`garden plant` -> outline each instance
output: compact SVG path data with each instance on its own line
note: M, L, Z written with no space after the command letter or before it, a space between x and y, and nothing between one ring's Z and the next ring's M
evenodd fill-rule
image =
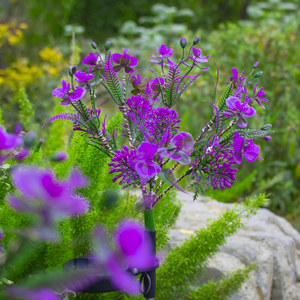
M181 59L175 60L173 50L162 43L150 57L153 67L150 71L139 68L139 60L126 49L116 52L111 49L111 43L107 41L102 52L95 42L90 43L94 51L82 59L82 64L69 67L69 79L61 79L61 86L53 90L52 94L66 110L53 116L43 126L59 119L72 121L74 133L68 153L54 153L51 163L43 157L43 140L36 142L32 132L23 133L18 125L14 133L8 133L0 126L1 176L1 226L3 230L0 236L5 245L1 259L1 288L0 298L51 299L69 298L90 299L124 299L143 293L145 298L170 299L224 299L241 286L254 266L236 272L218 282L210 282L199 287L195 286L194 279L205 266L206 259L216 252L225 239L242 226L241 218L255 213L265 200L264 195L252 198L212 222L209 226L198 231L181 246L176 247L162 257L159 251L166 248L168 231L179 213L180 203L174 200L174 190L184 191L190 188L194 193L195 206L199 194L210 188L223 190L231 187L243 159L251 163L262 158L259 145L255 144L254 139L270 140L270 124L264 124L257 110L262 111L267 100L262 87L258 86L257 79L263 74L258 69L259 63L255 61L249 73L232 68L221 96L217 94L219 75L217 71L213 99L208 99L203 105L211 106L213 114L195 137L180 127L180 118L174 107L186 90L209 71L207 66L210 56L204 56L201 49L197 47L200 38L196 36L189 45L185 38L180 39ZM104 89L119 110L110 120L96 105L98 89ZM108 279L111 290L123 292L111 292L105 295L84 293L93 285L102 284L104 279ZM49 137L49 148L52 140L64 137L64 125L55 123ZM87 266L73 269L63 268L64 263L84 256ZM260 119L261 125L255 129L248 128L248 120L255 117ZM179 184L189 176L190 187L184 188ZM118 193L117 183L122 186L122 193ZM145 228L140 224L143 215ZM80 189L80 195L76 193L75 189ZM15 165L17 160L25 160ZM131 195L127 190L136 192ZM47 268L46 274L40 273Z

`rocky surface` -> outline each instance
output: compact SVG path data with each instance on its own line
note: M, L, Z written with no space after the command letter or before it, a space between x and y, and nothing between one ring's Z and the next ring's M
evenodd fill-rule
M253 271L248 281L244 283L241 289L231 297L231 300L300 300L300 234L284 219L275 215L266 209L260 209L257 215L244 220L245 227L228 239L225 245L220 247L220 251L209 260L208 267L203 279L204 282L209 279L216 279L228 273L244 267L254 262L257 267L256 271ZM192 195L180 193L178 196L183 202L183 206L180 214L175 226L171 232L170 245L175 246L181 244L187 236L191 235L199 228L208 224L210 219L216 218L224 212L233 208L232 204L221 203L207 198L201 198L195 202L192 201Z

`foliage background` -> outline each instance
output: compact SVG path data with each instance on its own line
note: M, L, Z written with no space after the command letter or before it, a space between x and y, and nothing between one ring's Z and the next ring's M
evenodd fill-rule
M81 62L81 58L91 50L89 44L92 39L102 47L106 38L111 39L116 48L128 47L138 57L153 53L155 46L165 43L170 47L178 49L179 38L184 35L190 42L196 34L200 36L200 46L206 55L210 55L209 65L211 68L183 99L178 107L184 129L196 135L208 119L211 108L203 101L212 99L217 66L221 74L218 89L219 96L230 78L232 66L248 72L256 60L260 62L259 70L264 72L259 82L264 88L269 99L264 120L256 120L258 124L272 123L274 129L273 138L270 142L261 142L263 160L251 165L246 163L239 174L238 183L226 192L207 192L210 196L222 201L237 202L254 193L266 191L270 198L269 207L274 211L286 217L300 229L300 151L299 119L300 99L300 79L299 2L278 0L216 0L212 1L200 0L165 0L162 5L155 1L129 0L125 2L120 0L87 1L69 0L48 1L26 0L0 0L0 99L3 121L8 129L12 128L17 120L28 120L25 129L35 129L42 138L46 137L49 129L41 130L41 126L53 112L56 101L51 95L51 90L57 86L61 76L67 77L67 65ZM99 90L99 104L104 111L113 112L113 107ZM46 153L51 154L51 150L45 149ZM66 134L60 138L68 138ZM263 115L261 110L258 114Z

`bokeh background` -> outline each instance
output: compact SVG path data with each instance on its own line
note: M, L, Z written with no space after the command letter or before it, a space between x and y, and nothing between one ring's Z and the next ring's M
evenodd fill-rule
M11 130L16 122L21 121L26 129L35 130L41 138L45 138L49 129L41 129L41 126L54 111L59 112L58 101L51 96L52 89L58 86L61 78L68 76L68 66L80 63L82 58L91 51L90 42L95 41L101 50L107 38L112 42L114 52L128 47L131 54L138 57L142 66L147 66L149 62L148 55L163 43L172 48L180 55L179 39L184 35L190 44L195 36L200 36L200 47L205 55L210 55L209 64L210 69L187 93L177 107L182 121L182 128L196 135L210 118L211 108L205 101L213 98L217 67L221 70L218 88L219 98L231 74L232 66L249 73L254 62L259 61L259 71L263 71L260 81L270 102L266 103L266 113L262 110L257 111L263 120L259 120L260 125L271 123L274 131L271 142L261 142L262 151L260 155L263 159L253 164L244 163L237 181L232 188L225 191L208 191L208 195L220 201L235 202L243 200L245 196L265 191L269 196L269 208L285 217L300 229L300 50L300 7L299 0L167 0L163 1L147 0L92 0L88 1L70 0L0 0L0 101L1 105L0 124L4 123ZM114 108L105 94L98 91L98 105L106 112L113 113Z

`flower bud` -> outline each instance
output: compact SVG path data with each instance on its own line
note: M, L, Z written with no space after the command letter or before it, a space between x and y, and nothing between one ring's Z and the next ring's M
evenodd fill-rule
M31 148L35 144L36 138L36 133L32 131L31 131L27 132L27 133L24 138L24 144L27 148Z
M96 50L97 50L97 45L93 40L91 43L92 48Z
M184 49L186 47L187 43L187 41L185 37L182 37L180 40L180 46Z
M259 66L259 62L255 62L253 65L253 69L255 69Z
M54 153L52 157L51 156L51 161L58 162L60 162L65 161L68 157L66 153L62 151L57 151L59 152Z
M272 126L271 124L266 124L262 126L260 130L265 131L269 130Z
M264 73L261 71L257 73L254 75L254 78L258 78Z
M273 138L270 136L265 136L264 139L267 141L269 141Z
M109 50L111 46L111 43L108 39L105 43L104 47L106 52L107 51Z
M193 45L194 45L198 44L200 40L199 36L196 36L193 41Z
M74 66L69 66L69 74L72 78L74 74L75 73L77 68L75 64Z

